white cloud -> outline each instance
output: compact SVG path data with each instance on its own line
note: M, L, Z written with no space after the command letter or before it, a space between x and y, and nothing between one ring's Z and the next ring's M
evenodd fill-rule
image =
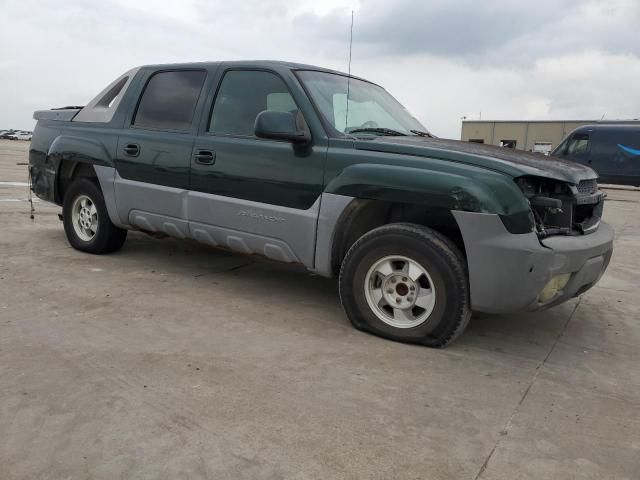
M640 47L636 33L640 18L640 3L636 0L510 0L474 1L416 0L291 1L285 0L228 2L204 0L165 1L81 0L54 2L30 0L5 0L0 11L0 43L4 47L0 64L0 128L31 128L33 110L86 102L115 77L133 66L152 63L257 58L283 59L347 70L350 11L356 9L352 72L383 85L437 135L459 138L461 116L492 118L536 119L555 118L627 118L640 116L640 95L634 87L640 72Z

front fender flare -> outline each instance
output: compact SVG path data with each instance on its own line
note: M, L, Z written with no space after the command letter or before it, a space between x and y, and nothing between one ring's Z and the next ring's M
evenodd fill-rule
M329 182L324 192L354 197L391 202L397 202L474 212L490 213L506 216L529 211L530 208L526 199L512 179L500 173L488 170L474 169L468 175L401 166L374 164L356 164L346 168Z

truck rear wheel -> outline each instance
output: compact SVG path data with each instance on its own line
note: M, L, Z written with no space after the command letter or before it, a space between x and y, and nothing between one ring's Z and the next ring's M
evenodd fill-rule
M357 240L349 250L343 261L339 279L340 300L354 327L397 341L422 344L432 347L444 347L457 338L467 326L471 315L466 267L463 257L455 245L444 236L429 228L413 224L391 224L374 229Z
M71 184L65 195L63 205L63 222L66 235L69 242L73 248L90 253L101 254L113 252L121 248L127 236L127 231L117 227L110 221L102 193L98 185L89 179L83 178Z

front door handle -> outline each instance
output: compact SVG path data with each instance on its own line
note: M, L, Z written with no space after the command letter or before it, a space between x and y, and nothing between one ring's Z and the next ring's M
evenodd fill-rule
M215 157L216 159L215 153L207 150L198 150L194 157L195 161L200 164L207 165L211 165L215 163Z
M140 146L137 144L128 144L124 146L124 151L128 156L132 156L136 157L139 155L140 151Z

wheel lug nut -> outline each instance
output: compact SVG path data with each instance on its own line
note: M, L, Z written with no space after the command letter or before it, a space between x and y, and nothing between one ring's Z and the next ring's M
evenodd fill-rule
M407 277L402 277L402 281L405 282L407 281Z
M398 296L398 298L396 298L396 302L399 303L401 302L401 300Z
M392 284L393 283L396 283L397 281L397 280L395 277L391 279Z
M410 290L413 291L415 291L415 286L410 286Z
M387 293L392 294L393 292L393 288L392 290L391 288L387 290Z
M410 302L412 302L413 301L413 297L409 297L406 299Z

